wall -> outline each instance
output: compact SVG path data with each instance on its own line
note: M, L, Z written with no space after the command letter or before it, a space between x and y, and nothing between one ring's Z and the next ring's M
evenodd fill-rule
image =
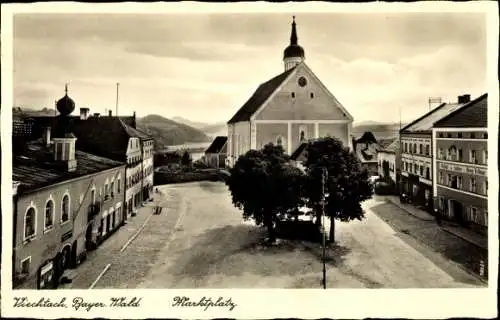
M276 145L278 136L282 136L282 145L285 151L287 150L289 141L288 140L288 123L256 123L256 149L260 149L270 142Z
M228 126L228 143L230 143L229 150L230 148L229 159L229 163L233 166L239 156L247 152L250 148L250 122L238 122Z
M389 163L389 175L391 180L395 183L396 183L396 155L393 153L389 153L381 151L380 150L377 154L378 166L378 175L384 178L383 162L386 161Z
M339 108L337 103L315 78L307 67L302 64L298 66L295 73L286 81L282 85L261 112L257 114L255 119L260 120L320 120L331 120L348 119L344 112ZM307 79L307 85L303 87L298 86L298 79L303 76ZM313 99L309 94L314 93ZM292 98L292 91L296 95Z
M319 137L324 137L329 136L334 137L340 140L341 140L345 147L351 146L350 145L350 141L348 133L348 128L349 124L342 123L334 124L336 123L329 124L319 123L319 127L318 131L319 133Z
M93 220L94 224L93 233L96 234L100 223L100 219L104 217L104 212L110 212L110 208L116 208L121 206L124 200L124 181L125 171L123 166L100 173L50 187L44 188L31 193L19 194L17 203L16 224L14 239L14 272L20 272L21 262L26 257L31 256L31 265L27 283L32 288L36 288L36 272L40 265L45 261L52 258L66 246L72 246L76 240L77 246L77 255L85 251L85 235L87 228L89 207L92 202L91 195L91 190L95 190L96 201L99 201L99 190L103 190L106 182L115 181L120 177L120 193L118 193L118 182L115 182L115 196L104 202L100 212ZM29 207L34 207L36 212L36 228L35 237L29 242L24 242L24 223L25 215ZM53 227L44 231L45 207L50 198L54 203ZM70 220L62 225L61 221L62 199L66 193L70 198ZM64 241L60 237L71 232L72 236ZM118 216L114 226L118 227L123 219Z

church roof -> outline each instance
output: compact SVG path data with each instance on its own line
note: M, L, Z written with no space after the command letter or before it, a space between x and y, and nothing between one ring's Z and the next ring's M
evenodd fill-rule
M244 121L249 121L251 117L259 108L271 95L285 80L296 68L292 68L288 70L261 84L250 98L236 113L228 122L228 124Z

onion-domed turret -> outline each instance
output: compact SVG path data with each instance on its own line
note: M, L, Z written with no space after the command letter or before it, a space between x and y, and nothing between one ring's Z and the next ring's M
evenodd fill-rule
M284 58L283 58L285 65L285 70L295 67L299 63L305 59L305 54L304 50L298 43L297 31L296 30L295 16L293 16L292 29L291 31L290 44L284 51Z
M66 116L70 114L74 111L75 107L75 103L68 95L68 88L66 83L65 90L65 96L58 100L56 105L57 109L61 115Z

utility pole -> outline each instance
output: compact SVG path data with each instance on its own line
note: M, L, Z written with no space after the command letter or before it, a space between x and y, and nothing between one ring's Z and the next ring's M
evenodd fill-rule
M119 94L119 82L117 82L116 85L116 108L115 113L116 111L116 116L118 116L118 110Z
M326 239L325 216L325 211L326 189L326 182L328 174L327 169L323 167L322 176L322 193L321 197L322 211L322 244L323 250L322 254L323 272L323 280L322 278L323 289L326 289Z

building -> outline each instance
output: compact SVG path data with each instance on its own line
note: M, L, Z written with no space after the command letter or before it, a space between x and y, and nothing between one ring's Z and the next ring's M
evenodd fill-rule
M214 140L210 146L209 146L205 152L205 163L212 167L220 168L224 168L226 163L227 151L227 137L221 136L217 136Z
M453 112L435 123L432 132L434 144L433 153L433 174L434 182L433 194L436 204L437 214L447 219L454 220L462 224L467 225L480 232L487 234L488 216L488 172L487 167L488 151L487 144L488 140L487 121L487 94L484 94L460 109Z
M74 132L79 138L76 145L80 149L90 153L126 163L125 182L125 210L127 213L127 218L134 214L144 201L152 197L154 166L153 161L154 145L153 138L149 135L139 130L128 124L120 117L113 116L110 110L108 116L103 116L83 117L76 121L74 125Z
M400 143L399 139L395 139L393 142L386 147L379 150L377 154L378 170L378 175L384 179L390 180L395 186L398 186L400 178L400 166L401 160L400 147Z
M378 170L377 153L380 148L374 136L371 132L365 132L361 138L357 139L353 139L352 143L355 154L360 161L363 168L367 170L369 176L374 176L378 175Z
M60 114L54 127L47 127L42 138L34 140L27 139L22 133L13 136L13 143L18 144L13 150L13 236L13 286L28 289L55 288L66 269L76 267L85 256L87 251L94 248L122 224L124 220L123 210L125 187L125 163L116 161L84 152L76 147L77 138L71 130L71 113L75 107L73 100L66 95L56 103Z
M433 170L432 155L432 128L435 123L470 102L470 95L463 95L458 97L457 103L443 103L434 109L404 127L400 131L401 155L401 182L400 193L406 195L411 203L433 214L432 185L433 185L432 174Z
M352 147L350 138L353 118L349 113L305 63L305 55L304 50L298 43L295 17L292 23L290 44L284 51L284 72L261 84L253 94L228 122L228 163L231 167L239 156L251 149L261 149L265 144L272 143L283 146L286 153L290 155L297 149L302 142L312 138L324 137L329 135L338 138L347 146Z

